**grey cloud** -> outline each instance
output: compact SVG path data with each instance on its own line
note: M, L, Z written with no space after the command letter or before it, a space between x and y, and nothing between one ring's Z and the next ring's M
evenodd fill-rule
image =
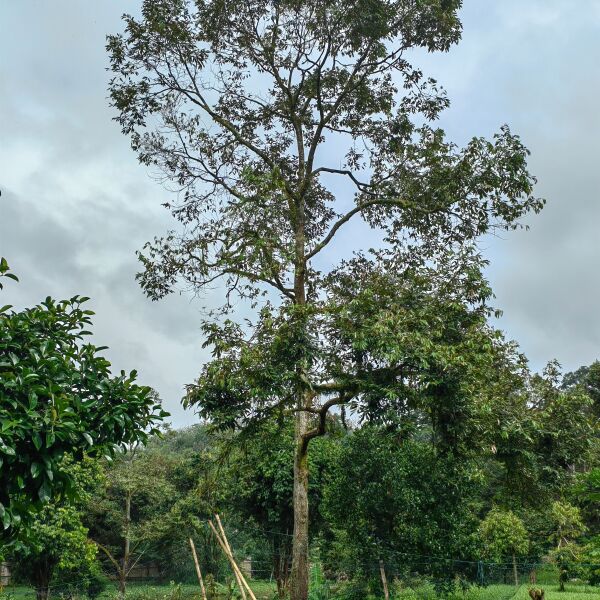
M145 241L175 225L161 205L167 194L136 161L107 104L105 34L121 30L120 13L139 11L139 0L98 2L21 0L0 3L0 54L11 58L0 63L0 248L23 279L8 292L17 305L33 304L48 294L60 297L81 293L92 296L97 341L110 346L109 356L116 368L139 368L141 380L159 389L178 426L196 419L178 406L185 384L193 381L206 357L199 331L201 309L219 303L218 289L200 300L177 294L157 304L146 300L134 279L138 266L134 253ZM426 74L435 76L447 89L453 105L441 122L451 138L462 144L473 135L492 135L504 121L520 134L532 152L531 164L540 181L537 192L550 200L542 215L530 218L531 232L520 231L483 241L492 263L488 273L498 297L496 304L506 312L499 324L519 342L537 369L554 356L571 369L600 356L600 317L598 313L600 248L598 243L600 171L597 167L600 129L596 106L600 90L600 72L595 64L600 50L600 2L566 0L466 0L462 13L465 27L462 43L446 55L414 54ZM371 233L361 226L347 228L340 239L340 257L357 237L370 240Z

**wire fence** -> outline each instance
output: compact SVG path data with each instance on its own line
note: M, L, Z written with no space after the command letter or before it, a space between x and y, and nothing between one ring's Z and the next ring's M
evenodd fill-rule
M456 600L529 600L528 590L532 588L543 588L553 595L558 589L562 579L568 590L581 595L574 599L565 596L565 600L600 600L600 587L593 585L593 572L600 576L600 564L579 563L566 579L555 564L535 558L523 558L501 562L462 559L417 554L391 548L375 550L371 558L353 558L336 561L320 552L318 544L313 547L310 564L310 600L435 600L441 598ZM209 600L233 600L241 597L228 560L223 554L207 529L197 527L193 531L183 532L179 546L153 550L153 560L144 560L140 554L127 575L125 598L129 600L198 600L200 592L187 536L192 537L198 550L199 563L204 577ZM227 534L237 563L252 587L258 600L271 600L284 597L291 567L291 534L261 530L249 527L227 528ZM109 600L123 598L116 573L108 562L100 562L102 570L92 574L76 573L55 575L47 586L37 588L30 584L23 565L11 575L10 564L0 565L0 600ZM555 596L547 595L544 600L553 600ZM163 555L170 559L161 561Z

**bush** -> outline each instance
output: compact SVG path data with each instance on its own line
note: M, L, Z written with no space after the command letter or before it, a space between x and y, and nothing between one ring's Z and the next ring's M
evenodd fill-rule
M99 567L97 569L93 569L88 580L86 592L88 597L92 600L94 600L98 597L104 592L107 587L109 583L109 579L101 571Z
M345 582L340 585L335 596L336 600L376 600L376 596L372 592L371 587L367 581L360 579L357 579Z
M55 574L51 588L59 590L61 596L71 598L77 598L81 596L86 596L91 600L95 600L107 587L110 581L104 574L98 561L94 560L93 562L82 564L77 568L69 569L59 569Z

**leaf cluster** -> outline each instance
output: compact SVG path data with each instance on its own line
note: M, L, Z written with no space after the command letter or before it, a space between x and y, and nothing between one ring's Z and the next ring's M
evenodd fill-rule
M17 523L56 494L73 494L73 481L68 472L61 469L61 461L66 454L79 458L85 453L91 456L110 454L120 445L145 441L157 422L166 415L150 388L136 384L136 371L113 376L110 363L101 353L104 348L85 341L90 334L92 311L85 307L88 298L77 296L58 302L49 297L37 306L20 311L12 310L9 305L0 310L0 513L5 530Z

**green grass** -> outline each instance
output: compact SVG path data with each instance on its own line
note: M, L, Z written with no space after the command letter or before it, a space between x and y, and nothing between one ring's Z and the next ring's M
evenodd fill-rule
M126 600L200 600L200 587L196 584L160 584L130 583L127 588ZM0 600L31 600L35 598L35 593L31 587L20 585L18 586L7 586L0 594ZM250 580L249 583L258 600L271 600L274 596L276 589L275 583L257 580ZM118 596L116 586L111 582L97 600L115 600ZM221 584L217 584L217 593L223 600L228 597L227 588ZM51 598L61 599L60 588L51 594Z
M544 589L545 593L545 600L595 600L600 599L600 588L594 588L590 586L570 584L565 586L565 592L559 592L558 585L539 585L535 586ZM528 593L529 586L521 586L512 600L530 600Z
M200 591L198 585L186 584L177 585L171 584L153 584L131 583L128 587L127 600L200 600ZM449 600L530 600L528 593L529 585L522 585L516 591L514 586L499 584L483 588L473 587L465 591L452 594ZM589 586L572 584L567 585L565 592L559 592L557 585L537 584L546 591L545 600L600 600L600 588L593 588ZM393 596L393 600L430 600L436 597L432 587L424 586L413 590L406 589ZM276 596L276 586L272 581L250 580L249 582L258 600L273 600ZM8 586L0 595L0 600L33 600L35 595L31 587L24 586ZM116 587L110 584L104 592L99 596L98 600L114 600L118 597ZM225 586L218 583L217 590L220 600L225 600L228 596ZM336 600L336 594L329 594L329 600ZM60 599L60 593L56 593L51 597ZM234 594L234 598L240 597Z

